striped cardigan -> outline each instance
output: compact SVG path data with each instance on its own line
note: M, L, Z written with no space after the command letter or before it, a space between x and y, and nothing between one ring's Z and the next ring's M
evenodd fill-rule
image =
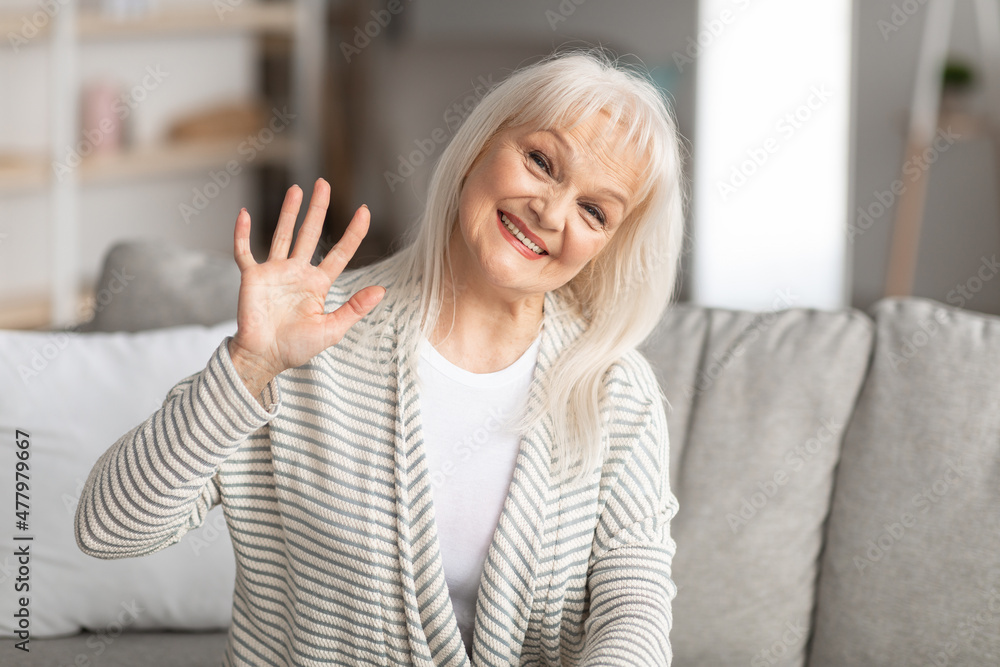
M417 665L421 666L600 665L670 665L673 542L669 525L678 507L668 482L668 433L662 395L650 365L637 350L626 354L608 370L603 414L611 422L604 460L583 483L560 480L551 464L550 416L522 438L511 485L488 553L478 595L471 660L463 645L443 572L422 431L414 367L402 354L387 377L379 371L371 351L359 348L357 330L368 318L353 327L341 342L272 381L258 397L252 396L235 372L224 340L202 371L176 384L158 411L115 443L96 463L83 489L75 520L77 542L85 553L106 559L141 556L166 548L203 523L209 508L222 503L237 563L232 619L223 665ZM585 328L578 316L554 315L567 302L554 291L544 298L544 327L528 400L538 401L553 359ZM330 290L326 310L333 310L366 284L391 286L367 267L343 272ZM415 305L385 304L392 321L415 314Z

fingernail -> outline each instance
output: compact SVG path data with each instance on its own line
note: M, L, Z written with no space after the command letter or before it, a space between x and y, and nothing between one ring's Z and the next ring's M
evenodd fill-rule
M364 204L363 202L362 206L367 209L368 209L368 208L367 204Z

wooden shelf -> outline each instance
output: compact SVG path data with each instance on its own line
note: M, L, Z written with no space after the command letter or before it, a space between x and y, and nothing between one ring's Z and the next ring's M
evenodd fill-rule
M990 128L988 118L983 114L964 111L956 111L942 110L938 119L938 131L942 132L950 126L952 131L960 141L966 141L990 137ZM907 112L900 111L896 113L896 118L901 134L905 137L908 129L909 121Z
M81 14L78 20L78 29L81 39L203 32L216 33L230 31L292 32L295 25L295 8L290 2L274 3L246 3L220 15L211 5L203 8L151 13L144 17L120 20L93 13Z
M51 296L47 291L26 296L0 299L0 329L7 330L46 330L52 328L51 309ZM75 312L79 315L87 315L88 306L93 303L94 290L91 286L83 289L78 293Z
M259 2L246 2L220 15L213 6L206 3L205 7L152 12L146 16L123 19L118 19L93 12L81 12L77 20L77 33L82 40L204 33L215 34L227 32L252 31L290 34L295 30L296 13L295 6L290 2L263 3ZM19 34L22 29L24 17L32 15L33 11L22 14L16 14L9 11L0 12L0 35ZM44 35L51 26L51 22L38 30L39 36Z
M49 175L45 158L41 156L24 155L26 156L0 156L0 195L12 192L24 193L43 188L48 181Z
M238 150L243 139L228 139L155 145L117 153L97 156L85 159L80 167L80 180L82 184L100 184L182 173L224 168L229 161L236 160L242 169L261 165L290 164L294 155L295 145L291 138L276 137L250 160ZM0 194L30 191L44 188L51 180L52 174L44 157L25 157L18 160L0 160Z
M13 33L18 36L23 27L23 21L24 15L12 13L8 10L0 12L0 35L3 35L5 39L2 41L6 44L10 44L6 37L9 33ZM29 15L35 11L33 7Z
M988 119L984 115L961 111L953 111L943 110L939 117L938 128L943 131L950 126L952 131L957 135L960 140L968 140L990 136Z
M223 168L228 161L236 160L243 169L264 164L289 164L293 154L293 143L289 138L277 137L256 155L251 163L237 151L243 139L188 142L146 147L130 151L94 157L84 161L81 167L81 182L85 184L97 184L109 182L119 182L139 178Z

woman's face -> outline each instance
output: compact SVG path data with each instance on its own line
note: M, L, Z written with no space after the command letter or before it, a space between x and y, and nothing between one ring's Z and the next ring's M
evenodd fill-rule
M496 135L468 172L460 196L458 225L451 240L452 261L459 281L468 286L490 287L510 299L547 292L566 284L606 246L633 208L633 192L638 175L634 156L620 146L618 130L609 128L603 114L588 118L571 130L560 129L535 131L522 126L507 129ZM507 227L514 226L534 247L526 247Z

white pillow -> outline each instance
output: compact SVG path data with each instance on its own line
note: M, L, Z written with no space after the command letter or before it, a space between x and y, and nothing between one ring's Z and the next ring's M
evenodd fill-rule
M81 489L98 458L122 436L156 411L177 381L204 368L218 345L237 330L235 320L211 327L187 326L131 333L0 332L0 497L6 505L0 566L0 630L8 637L15 636L20 597L27 597L31 638L73 635L82 629L105 631L156 629L224 629L230 625L235 571L234 555L221 507L214 507L203 525L184 536L180 542L149 556L104 561L82 553L75 542L74 519ZM29 433L28 531L18 530L15 512L16 430ZM14 551L22 545L30 545L28 592L18 592L15 586L20 565ZM33 541L16 541L13 536L33 536Z

